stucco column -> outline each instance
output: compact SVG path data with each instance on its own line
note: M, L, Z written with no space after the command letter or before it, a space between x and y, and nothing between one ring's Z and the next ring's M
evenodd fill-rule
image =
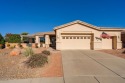
M50 44L50 39L49 35L45 35L45 42L46 48L48 48Z
M61 50L61 38L60 40L61 36L61 33L59 32L57 33L56 31L56 48L57 50Z
M38 36L36 36L35 44L36 43L37 43L39 48L40 46L40 37Z
M21 35L20 34L21 38L21 42L22 42L24 37Z

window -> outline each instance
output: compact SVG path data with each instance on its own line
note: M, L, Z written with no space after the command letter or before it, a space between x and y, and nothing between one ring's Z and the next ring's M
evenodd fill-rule
M72 39L72 37L69 38Z
M90 39L90 37L87 38Z
M76 38L79 39L79 37Z
M86 37L83 38L86 39Z
M81 37L79 38L83 39L83 37Z
M73 39L76 39L76 37L73 37Z
M68 37L65 38L68 39Z
M65 37L62 37L62 39L65 39Z
M88 37L85 38L88 39Z

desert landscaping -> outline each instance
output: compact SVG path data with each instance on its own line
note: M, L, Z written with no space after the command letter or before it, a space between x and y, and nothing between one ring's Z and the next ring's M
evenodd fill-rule
M61 55L60 51L58 51L52 50L51 48L49 49L51 54L48 57L47 55L48 59L47 61L49 61L42 66L38 67L28 67L26 63L25 63L28 59L29 58L23 55L24 49L20 49L21 53L18 54L20 55L13 55L11 54L14 49L0 49L0 80L15 79L20 79L31 78L46 77L62 77L63 75L62 70L62 66ZM42 52L43 51L48 49L45 48L33 48L34 54L37 54Z
M125 59L125 48L121 49L113 50L109 49L111 50L97 50L105 53L112 54L114 56L120 57Z

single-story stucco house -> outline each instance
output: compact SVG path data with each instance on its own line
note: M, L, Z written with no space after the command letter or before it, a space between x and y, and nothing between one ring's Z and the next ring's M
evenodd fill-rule
M101 49L121 49L122 47L121 35L124 34L125 34L125 28L116 28L102 27L98 27L87 23L79 20L78 20L71 22L54 28L54 31L48 32L42 32L34 34L31 36L35 38L35 43L38 43L39 47L40 45L40 38L43 37L45 38L45 47L50 47L50 46L54 47L58 50L76 49L98 50Z

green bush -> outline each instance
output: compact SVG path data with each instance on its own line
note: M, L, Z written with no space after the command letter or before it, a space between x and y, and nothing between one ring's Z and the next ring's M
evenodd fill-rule
M23 44L22 46L21 43L19 43L16 45L20 48L23 48Z
M44 66L45 63L48 63L48 57L46 56L41 55L43 54L36 54L32 56L31 56L26 63L27 66L30 67L34 68L35 67L40 67Z
M20 45L20 48L23 48L23 45Z
M2 35L0 33L0 49L4 48L5 42L5 41Z
M31 47L27 47L26 49L25 47L25 50L23 54L25 55L23 56L29 57L27 56L32 56L34 53Z
M10 33L6 34L5 38L6 42L11 43L20 43L21 41L21 36L18 34L13 34Z
M42 51L42 53L46 55L50 55L50 51L46 50Z
M11 44L7 43L7 47L10 47L10 45Z
M0 33L0 44L5 44L5 41L2 35Z

